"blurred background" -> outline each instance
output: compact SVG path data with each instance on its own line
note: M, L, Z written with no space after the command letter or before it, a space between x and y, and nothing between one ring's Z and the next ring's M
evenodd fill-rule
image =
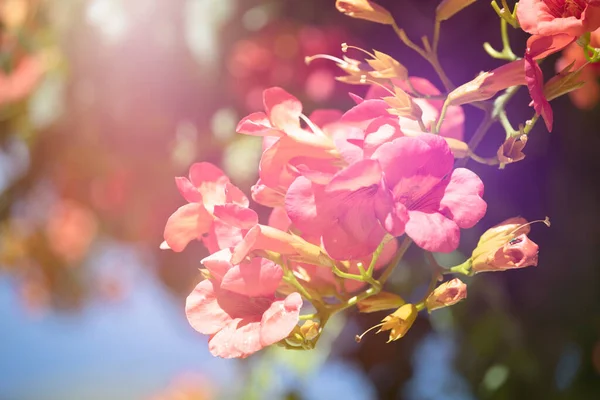
M246 192L256 180L261 140L234 134L237 121L250 112L262 110L261 90L277 84L300 98L309 112L317 108L347 109L353 104L347 93L364 94L366 87L344 85L333 79L342 73L324 59L306 66L303 57L320 53L340 56L343 42L388 53L407 66L412 75L423 76L440 85L429 65L399 43L391 28L339 15L331 0L0 0L0 400L57 399L332 399L600 399L600 188L598 176L600 140L598 108L579 109L565 96L554 101L555 129L550 135L539 123L525 148L526 159L502 170L473 163L469 165L484 179L489 213L476 228L463 232L460 251L438 258L448 265L465 260L484 230L510 216L521 215L528 219L552 218L552 228L535 225L531 236L541 247L539 266L520 271L481 275L469 280L469 299L456 306L420 316L405 339L386 345L387 337L370 335L357 345L353 336L378 322L384 315L350 315L333 321L316 351L296 352L270 349L244 360L220 360L209 355L205 338L189 327L184 314L184 299L200 279L197 267L206 250L194 242L182 254L159 250L165 220L182 202L172 178L185 175L190 164L202 160L217 163ZM500 47L498 18L486 2L478 2L443 24L439 59L454 82L466 82L482 71L501 65L482 51L483 40ZM381 0L414 40L431 32L436 0ZM429 280L421 252L411 249L391 282L397 292L418 298ZM524 88L507 109L515 125L532 116ZM492 155L503 140L503 130L495 125L480 149L481 155ZM481 111L467 106L466 137L470 136L481 119ZM526 36L512 30L513 51L522 54ZM547 79L554 73L554 60L543 64Z

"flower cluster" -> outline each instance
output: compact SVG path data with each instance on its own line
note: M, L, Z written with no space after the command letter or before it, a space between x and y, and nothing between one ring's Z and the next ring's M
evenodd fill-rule
M429 61L445 87L443 92L424 77L413 76L399 61L379 51L370 52L343 44L342 52L361 51L369 57L365 61L319 53L307 58L307 62L333 61L345 73L336 79L350 84L370 86L366 96L351 95L357 105L344 112L325 109L305 113L302 103L280 86L263 91L263 109L244 117L236 127L239 134L262 137L263 149L256 183L250 191L253 201L272 209L267 225L259 223L259 215L249 207L249 200L218 167L208 163L192 164L188 178L176 178L177 187L187 203L172 214L165 227L163 248L182 251L191 240L200 240L211 254L202 260L204 278L187 298L186 313L190 324L201 333L210 335L209 350L218 357L245 357L271 344L292 348L313 348L331 315L355 306L362 312L394 311L373 328L389 332L389 341L404 337L422 309L430 311L455 304L467 296L466 284L456 277L438 285L445 275L500 271L537 265L538 246L528 238L530 223L521 218L512 218L485 232L467 262L448 268L438 265L431 253L457 250L462 229L474 228L487 211L482 180L464 165L468 159L499 166L524 159L523 147L535 122L541 115L550 131L553 119L548 101L581 86L578 74L566 69L545 84L537 61L596 28L596 1L523 1L513 10L493 4L500 16L504 47L501 52L485 45L489 54L509 62L459 86L453 84L439 63L437 53L440 25L474 1L442 0L437 10L433 39L423 38L423 48L413 43L387 10L369 0L336 1L337 9L352 17L392 26L402 42ZM420 301L407 301L397 293L382 291L387 280L412 242L426 253L433 276L427 292ZM536 116L515 131L503 108L519 87L527 85ZM508 135L494 158L476 156L475 148L489 127L498 120ZM514 55L506 37L507 26L520 26L532 35L523 58ZM484 109L484 120L469 142L464 142L464 104Z

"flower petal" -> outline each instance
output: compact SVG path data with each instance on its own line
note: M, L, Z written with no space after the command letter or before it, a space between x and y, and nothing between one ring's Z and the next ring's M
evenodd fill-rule
M188 178L182 177L176 177L175 179L178 189L180 193L185 199L187 202L191 203L195 202L200 203L202 202L202 196L197 189Z
M215 287L216 283L210 280L204 280L197 285L187 298L185 310L188 321L195 330L203 334L214 334L220 330L232 321L232 317L222 309L218 302Z
M428 251L437 252L449 252L453 251L458 247L460 236L460 231L458 225L438 212L430 213L419 211L409 211L409 220L406 225L406 234L420 247Z
M268 260L260 258L254 258L250 263L242 263L229 269L223 278L221 288L243 295L251 297L268 297L273 296L282 279L283 271L280 266Z
M337 173L325 187L325 192L329 193L337 191L355 191L360 189L367 188L373 185L377 185L381 182L382 172L378 161L375 160L365 159L351 165Z
M201 260L201 264L209 271L216 281L220 282L226 274L233 266L230 261L231 259L232 253L229 248L225 248L218 251L208 256Z
M448 184L445 188L443 197L440 203L442 214L446 215L450 218L461 228L465 229L473 227L485 214L487 208L487 204L482 198L484 190L484 185L480 178L473 172L464 168L458 168L453 171Z
M283 136L284 134L282 131L272 126L270 121L266 114L262 112L255 112L242 119L238 124L236 128L236 132L255 136Z
M263 346L267 346L275 343L287 337L297 324L299 319L299 315L303 302L301 296L297 293L291 293L283 300L274 302L264 313L261 322L260 340Z
M299 126L299 118L302 111L302 105L299 100L280 87L273 87L263 91L263 100L266 112L271 122L275 127L282 128L293 126Z
M224 222L230 225L243 229L250 229L258 223L258 215L254 210L234 204L225 204L223 205L216 205L214 208L214 216L220 219Z
M402 137L381 145L375 152L371 158L379 161L381 168L384 173L384 178L387 185L392 188L399 182L402 177L415 175L424 164L425 166L432 156L431 146L415 137Z
M191 240L198 239L203 235L208 233L213 222L213 218L204 207L202 203L190 203L181 207L172 214L167 221L164 232L164 238L170 248L176 252L181 252Z

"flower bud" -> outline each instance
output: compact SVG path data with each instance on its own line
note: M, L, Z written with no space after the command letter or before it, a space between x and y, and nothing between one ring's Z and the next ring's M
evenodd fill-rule
M402 80L408 79L408 73L407 68L390 56L384 53L374 50L375 59L366 59L367 63L375 70L369 73L373 78L382 79L389 79L396 78Z
M336 8L341 12L348 16L355 18L362 19L382 24L391 25L395 22L390 13L384 8L368 0L336 0Z
M491 71L482 73L471 81L466 83L452 91L447 98L448 105L460 105L489 99L495 95L500 91L512 86L522 85L526 84L524 69L524 60L517 60L510 63L506 64Z
M515 217L507 220L496 226L491 228L482 235L477 246L474 250L471 257L472 265L472 271L476 273L490 271L500 271L537 265L538 246L526 236L530 230L530 224L524 219L520 217ZM546 218L543 222L550 227L550 221Z
M477 0L442 0L438 6L436 10L436 21L444 21L450 18L463 9L475 2Z
M390 333L388 343L403 337L410 328L416 319L418 312L414 304L404 304L393 313L385 317L382 321L382 325L378 332L386 331L390 330Z
M394 86L394 90L395 96L390 96L381 98L392 108L387 110L390 114L405 117L416 121L422 117L422 109L415 103L410 95L398 87Z
M511 137L504 142L500 147L497 152L497 156L499 161L502 165L511 163L519 161L525 158L525 155L522 151L526 144L527 140L527 135L522 135L519 137Z
M571 71L574 65L575 61L574 61L563 69L556 75L547 81L544 87L544 94L548 101L552 100L565 94L582 87L585 83L581 78L582 69L580 68L574 71Z
M357 303L357 306L360 312L364 313L368 313L397 308L405 304L405 301L399 296L395 294L387 292L382 292L367 298Z
M319 323L311 320L307 320L300 328L300 331L302 335L306 340L310 341L314 339L318 336L320 331L320 327Z
M429 312L441 308L453 305L467 297L467 285L457 278L455 278L440 285L429 295L425 302L426 307Z

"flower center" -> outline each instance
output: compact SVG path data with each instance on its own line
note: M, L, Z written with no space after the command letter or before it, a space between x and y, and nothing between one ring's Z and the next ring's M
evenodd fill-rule
M588 3L588 0L544 0L544 2L549 9L550 13L557 18L562 18L573 17L580 18L582 14Z

